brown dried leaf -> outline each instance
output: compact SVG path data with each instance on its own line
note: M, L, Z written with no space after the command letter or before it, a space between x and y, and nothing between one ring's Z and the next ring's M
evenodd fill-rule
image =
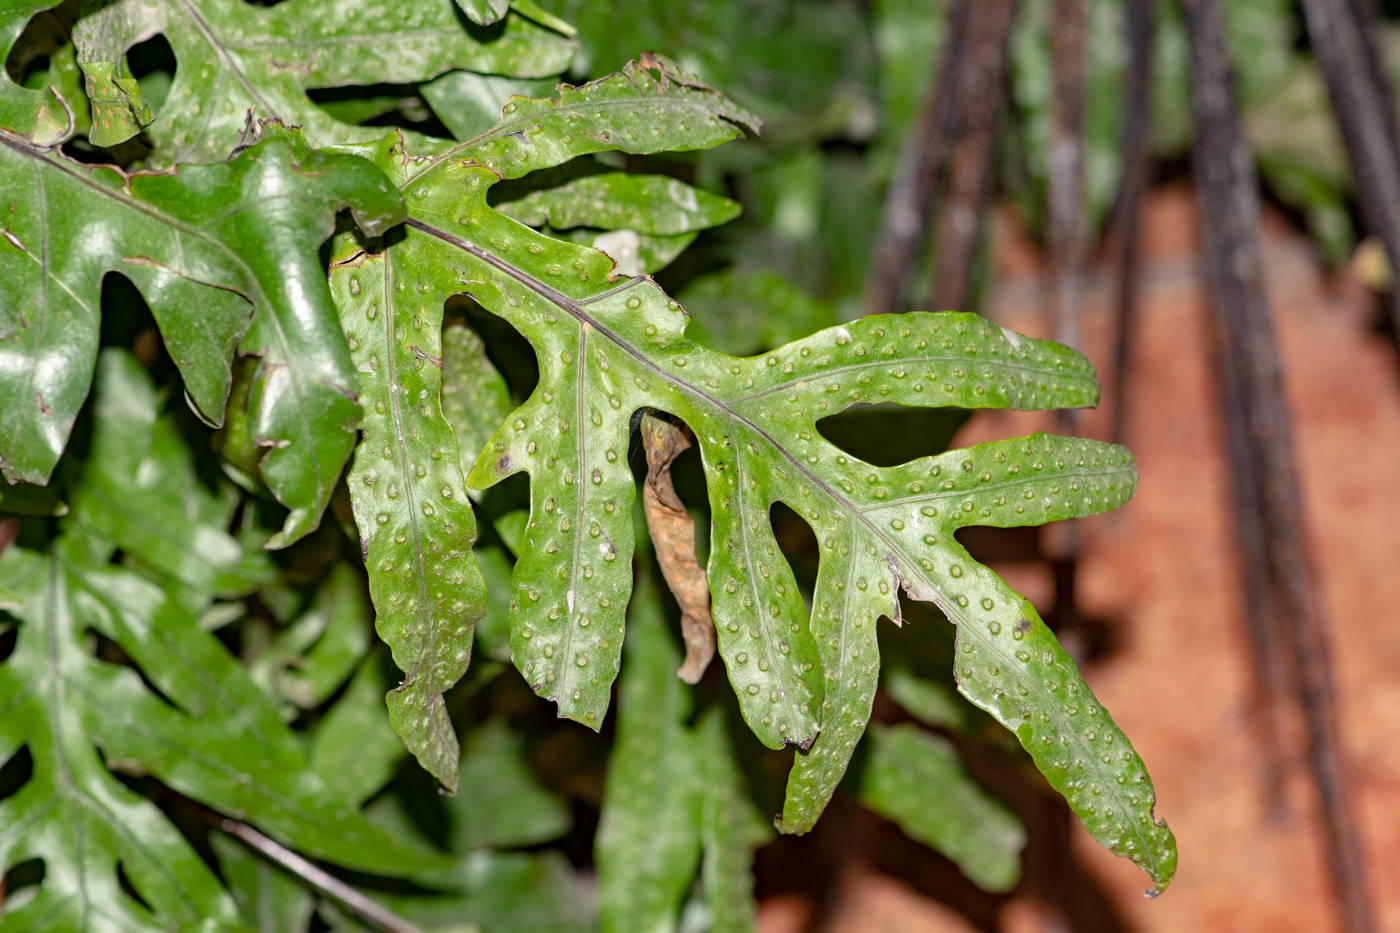
M641 420L641 434L648 464L648 473L643 489L643 502L649 530L664 577L682 611L682 631L687 655L676 674L689 684L697 683L715 654L716 638L711 612L707 576L696 555L694 523L674 489L670 469L675 459L692 444L685 428L648 413Z

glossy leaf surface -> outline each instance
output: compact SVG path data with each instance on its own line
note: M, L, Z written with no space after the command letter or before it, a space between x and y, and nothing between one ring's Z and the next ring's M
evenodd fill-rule
M79 21L93 32L107 32L107 41L78 51L91 77L94 64L114 68L115 54L151 35L162 33L180 65L160 114L147 130L162 164L222 161L228 157L248 120L274 118L300 126L313 146L366 141L382 134L382 130L339 123L307 99L307 89L389 82L425 81L453 68L531 78L555 74L568 65L574 47L560 35L518 15L508 16L496 35L481 39L463 27L451 0L421 0L408 6L386 2L295 0L269 7L219 0L121 0ZM94 127L119 119L128 93L108 84L109 92L93 99Z
M182 373L192 406L210 423L221 423L230 387L230 361L236 346L261 357L249 402L249 429L256 445L271 448L260 465L265 481L292 513L275 544L287 544L314 528L352 446L358 414L353 368L338 328L316 250L338 210L349 207L367 231L381 231L401 218L401 203L380 173L362 160L318 153L295 157L294 138L267 138L227 164L186 168L175 174L125 176L113 169L82 165L0 131L0 196L13 206L0 252L0 462L10 481L46 482L64 447L91 380L99 328L99 291L104 273L120 272L140 287Z
M672 236L720 225L739 215L739 204L668 177L617 173L586 176L555 188L539 191L499 206L501 212L525 224L536 227L548 225L556 229L584 226L611 230L627 228L641 234Z
M7 867L32 856L46 859L45 894L6 922L23 924L22 916L69 915L54 929L103 929L75 919L91 904L109 905L116 893L115 865L118 860L158 918L192 920L227 916L224 895L192 850L156 810L118 784L102 764L154 777L234 818L251 820L298 849L364 870L396 875L435 864L435 857L388 837L359 816L309 770L300 744L222 646L158 588L126 572L96 567L73 541L47 559L14 548L5 554L6 583L24 599L19 647L0 670L6 758L26 743L35 761L34 775L0 812L6 835L0 859ZM177 708L150 692L133 670L96 661L83 641L89 626L122 647ZM131 902L134 929L165 929L143 917ZM78 869L106 862L111 879Z
M485 585L471 553L477 532L475 517L465 491L455 434L441 411L443 298L422 277L430 269L412 239L391 250L362 250L351 237L339 238L330 281L359 378L360 398L365 410L361 439L347 478L376 611L376 629L391 649L405 680L388 695L391 722L419 761L450 792L456 790L459 747L441 696L468 667L473 626L484 612Z
M713 145L735 135L748 115L652 56L619 77L564 91L556 101L512 99L495 130L422 167L391 155L380 163L402 175L411 228L398 250L412 254L421 278L404 286L434 304L461 290L515 326L536 349L540 386L500 427L467 480L480 489L522 470L530 474L532 507L512 579L513 659L537 692L558 702L561 714L598 727L617 668L631 574L633 481L625 459L632 413L651 408L677 416L693 429L705 465L713 523L708 573L721 654L750 728L769 747L799 744L781 829L804 832L821 812L868 720L878 674L877 618L898 618L898 591L937 604L959 628L955 677L963 693L1013 731L1100 841L1137 861L1164 886L1175 862L1171 834L1152 818L1152 789L1138 758L1027 601L967 555L952 533L966 525L1014 526L1093 514L1126 502L1137 480L1132 460L1120 447L1042 434L886 467L873 467L829 444L816 430L816 421L854 405L879 402L931 407L1074 407L1097 402L1097 384L1088 362L1070 350L1001 330L974 316L913 314L834 327L756 358L739 359L710 351L685 338L686 313L649 279L620 276L607 258L524 228L486 205L490 185L606 146L634 152ZM773 536L768 510L781 500L812 526L823 554L810 614Z
M94 701L105 702L119 670L97 664L83 644L83 629L90 621L74 611L82 585L76 585L63 562L10 547L0 559L0 583L20 596L24 608L14 610L23 622L16 651L0 668L0 758L8 760L26 747L33 763L32 777L0 806L0 865L6 870L30 858L43 858L46 875L36 898L0 916L0 931L166 930L170 925L208 920L230 924L234 919L233 904L198 855L154 805L119 783L108 771L94 744ZM150 907L149 911L120 891L117 864Z

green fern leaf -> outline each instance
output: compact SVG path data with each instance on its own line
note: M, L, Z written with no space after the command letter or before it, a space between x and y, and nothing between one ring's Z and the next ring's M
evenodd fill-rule
M145 373L123 351L107 350L99 361L91 462L73 478L73 507L63 521L64 534L45 555L12 544L0 557L0 590L12 594L3 607L19 621L15 650L0 667L0 761L28 746L33 773L0 808L0 873L30 858L44 859L47 874L34 899L5 912L0 930L166 930L203 921L233 925L232 905L201 859L157 809L117 781L108 769L155 777L165 785L234 819L246 820L312 856L364 871L396 875L443 866L444 859L375 828L358 810L348 790L312 770L302 739L284 723L277 707L216 636L202 629L186 603L219 583L202 561L190 567L150 558L139 572L110 565L115 549L139 556L148 545L146 530L86 514L88 506L107 507L88 487L92 483L117 492L124 479L140 502L139 482L147 473L169 477L175 494L195 482L189 452L160 430L165 420L152 421L154 392ZM94 655L94 632L116 647L129 664L112 664ZM171 532L197 542L210 528L176 524ZM150 910L121 892L118 864Z
M599 877L598 907L600 928L606 933L674 928L680 905L694 878L701 853L700 821L704 790L701 771L707 749L701 736L686 725L693 704L690 688L673 675L681 658L666 628L658 596L645 577L633 608L626 642L627 668L620 685L618 735L609 763L595 848Z
M853 405L881 402L926 406L1038 408L1093 405L1099 390L1088 361L1068 349L1003 331L972 315L916 314L831 328L762 356L739 360L688 341L685 312L649 279L621 277L607 257L523 227L486 204L490 186L604 147L639 152L715 145L737 134L750 115L653 56L620 75L561 93L556 100L511 99L494 130L438 159L418 163L382 148L370 154L402 185L411 218L399 251L416 274L403 287L422 307L425 332L436 327L430 309L463 290L517 328L537 350L541 381L532 396L501 425L467 479L481 489L523 470L531 476L531 510L512 580L512 655L528 682L568 717L598 728L620 663L624 613L631 590L633 479L626 459L632 415L652 409L680 417L694 431L706 469L713 522L708 572L721 652L749 727L768 746L800 745L780 829L799 833L811 826L837 783L867 722L878 675L877 618L899 618L898 591L937 604L958 627L958 689L1014 732L1099 841L1133 858L1165 886L1176 857L1170 832L1152 818L1153 794L1141 762L1029 604L966 554L952 533L965 525L1019 526L1101 512L1128 500L1137 479L1131 458L1118 446L1040 434L881 469L864 463L823 440L816 422ZM773 536L768 510L781 500L811 524L824 554L810 614Z
M12 547L0 559L0 581L19 595L25 605L15 611L22 622L17 650L0 668L0 758L8 760L27 745L34 766L31 778L0 806L0 864L7 870L31 857L44 859L45 881L34 899L7 907L0 928L7 931L167 930L173 924L211 921L229 927L235 919L233 906L212 872L156 807L118 782L107 770L89 731L94 707L86 694L109 685L115 671L103 670L84 647L83 630L89 620L76 613L75 598L81 591L60 561ZM152 910L144 909L119 889L118 864ZM107 926L96 926L93 916L103 917Z
M260 471L273 492L292 512L272 546L288 544L315 528L354 443L353 427L358 420L354 370L338 329L316 248L332 227L335 212L349 206L368 231L379 232L402 217L400 200L380 173L360 159L309 153L294 134L271 127L267 137L227 164L186 168L174 174L126 176L111 168L89 167L0 131L0 202L10 205L5 236L0 241L0 354L11 361L0 375L0 465L8 479L47 483L88 390L98 339L100 285L105 272L121 272L141 289L181 372L192 407L210 424L221 424L230 388L230 361L236 347L261 358L249 401L248 427L256 444L267 450Z
M383 0L369 3L296 0L269 8L210 0L125 1L98 5L75 25L74 39L92 103L93 143L108 146L138 133L146 124L158 164L220 161L228 157L246 123L273 118L300 126L314 146L369 141L384 131L340 123L307 99L308 89L385 82L409 83L427 80L454 68L529 78L556 74L568 65L575 46L555 32L518 15L508 16L498 35L481 40L462 27L451 0L426 0L405 8ZM136 82L120 76L121 55L135 42L156 33L164 34L179 64L168 96L154 122L142 111ZM412 133L417 146L442 148L447 144Z
M1012 888L1020 878L1020 853L1026 842L1025 829L1005 805L985 792L966 772L953 744L910 723L892 727L876 724L868 732L869 754L858 792L864 805L896 822L907 835L939 851L959 866L966 876L986 891L1003 892Z

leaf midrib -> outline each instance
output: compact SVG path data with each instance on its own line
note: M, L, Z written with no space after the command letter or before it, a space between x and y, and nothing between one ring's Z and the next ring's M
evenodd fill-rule
M397 462L404 493L412 536L414 557L414 574L423 613L428 615L426 646L426 671L429 691L436 692L433 674L436 667L439 627L435 618L426 577L426 563L418 521L416 497L407 456L408 443L404 435L400 395L398 391L396 353L393 347L397 304L393 299L393 255L386 254L384 260L384 292L386 308L384 332L391 351L386 353L386 390L390 400L390 414ZM415 661L414 668L423 665L424 658ZM404 672L411 677L412 669Z
M218 38L210 27L187 0L176 0L179 7L194 24L205 40L223 63L226 70L234 74L245 90L255 103L266 111L268 117L280 117L278 113L264 101L253 85L235 64L227 46Z
M411 217L405 221L408 225L459 248L509 276L544 299L563 309L582 324L587 323L654 374L750 428L848 514L852 515L891 553L899 554L929 584L932 600L956 625L965 636L976 638L979 643L1013 669L1019 669L995 642L989 641L952 601L944 598L937 582L926 575L915 560L859 509L809 470L769 434L718 399L653 363L609 328L587 315L578 303L498 257L439 228ZM1063 737L1069 736L1081 754L1081 760L1096 761L1083 736L1070 725L1058 701L1048 697L1043 685L1033 677L1021 675L1043 699L1052 699L1049 703L1038 704L1038 708L1052 710L1057 722L1056 732ZM1138 808L1128 802L1116 781L1111 781L1106 791L1119 800L1119 813L1134 813ZM647 280L633 277L611 293L617 292ZM1125 820L1142 844L1147 842L1134 821ZM1144 857L1154 854L1155 846L1143 844Z

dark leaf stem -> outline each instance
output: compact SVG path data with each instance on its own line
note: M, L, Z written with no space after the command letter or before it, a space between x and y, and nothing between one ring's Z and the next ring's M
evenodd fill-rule
M1304 724L1306 755L1317 792L1328 865L1342 926L1349 933L1362 933L1376 928L1367 892L1361 845L1344 773L1326 639L1327 620L1308 550L1279 358L1264 287L1258 228L1260 206L1250 154L1239 128L1221 13L1216 0L1185 0L1192 59L1192 105L1196 126L1194 167L1202 218L1201 233L1218 345L1218 364L1225 403L1239 537L1246 557L1247 597L1265 596L1266 601L1247 608L1261 620L1275 620L1266 636L1287 651Z
M291 850L286 848L244 823L219 817L210 811L205 811L205 818L267 859L343 905L352 912L389 933L423 933L422 929L398 916Z
M1126 433L1127 379L1136 329L1139 294L1138 272L1140 245L1138 224L1142 197L1147 185L1151 168L1150 103L1152 50L1154 29L1152 0L1128 0L1126 8L1126 38L1129 51L1122 110L1123 118L1120 141L1123 171L1113 222L1115 241L1113 259L1117 289L1115 299L1115 360L1113 372L1111 437L1121 444Z
M1302 6L1317 64L1324 77L1363 197L1357 199L1367 226L1382 241L1392 269L1400 269L1400 119L1397 115L1396 103L1377 43L1382 28L1378 12L1368 0L1303 0ZM1400 290L1392 288L1386 301L1393 329L1400 336Z
M956 91L960 83L970 4L967 0L954 0L948 12L947 35L941 60L917 123L911 129L901 150L895 173L886 195L879 238L866 293L865 315L901 312L914 259L928 229L937 184L947 162L955 126Z
M1050 140L1048 194L1048 244L1050 261L1052 334L1057 342L1076 348L1080 346L1078 318L1086 247L1085 213L1084 140L1087 0L1054 0L1051 29L1054 91L1050 111Z
M993 155L996 128L1006 96L1005 84L1007 47L1015 0L982 0L971 5L966 40L954 105L959 129L949 168L948 199L940 226L936 248L935 298L931 310L965 310L969 280L984 209L993 176Z

